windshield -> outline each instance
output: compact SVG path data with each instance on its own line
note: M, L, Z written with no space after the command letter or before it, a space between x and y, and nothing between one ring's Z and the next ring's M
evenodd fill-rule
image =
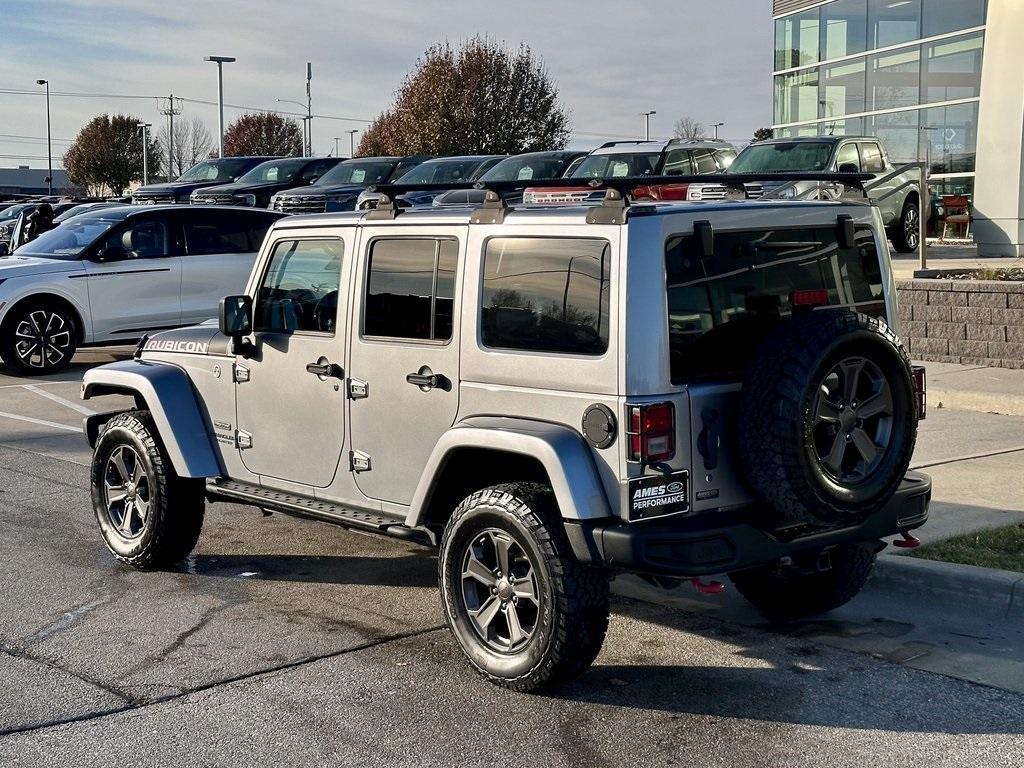
M42 234L37 238L17 249L18 255L30 255L43 258L66 260L76 260L83 251L111 228L122 221L129 211L122 214L86 215L77 216Z
M16 204L4 209L0 212L0 221L2 221L16 218L21 212L33 206L35 204Z
M477 158L442 160L433 160L424 162L401 177L397 183L404 184L450 183L466 181L471 179L481 160Z
M371 185L384 182L395 167L395 161L343 161L329 170L318 180L314 186L349 184L358 185Z
M226 159L213 161L204 161L195 165L179 177L177 181L189 182L198 181L210 181L229 182L238 176L249 161L245 159Z
M571 174L572 178L603 178L630 177L652 175L656 173L661 153L657 152L589 155L583 161Z
M512 181L538 179L551 179L558 178L564 166L564 159L556 157L511 157L501 161L480 177L482 181Z
M832 151L832 144L827 142L776 142L765 144L752 144L740 152L729 168L730 173L766 173L796 171L824 171Z
M240 183L287 183L296 177L309 161L301 159L293 159L291 160L277 160L261 163L236 180Z

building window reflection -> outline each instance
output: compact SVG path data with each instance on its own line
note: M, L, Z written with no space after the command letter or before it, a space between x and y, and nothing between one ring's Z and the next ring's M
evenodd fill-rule
M920 50L916 47L912 47L869 57L868 78L869 110L881 110L915 105L919 102L920 62Z

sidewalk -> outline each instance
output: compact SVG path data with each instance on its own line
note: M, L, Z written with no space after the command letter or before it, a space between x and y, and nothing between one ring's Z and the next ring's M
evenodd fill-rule
M961 245L933 244L926 247L927 269L969 269L981 267L1003 267L1024 266L1024 259L1009 257L978 257L976 245ZM898 280L911 279L915 270L921 269L917 253L909 254L899 254L893 251L891 253L894 277Z
M961 365L949 363L923 362L927 372L927 396L929 409L943 408L984 412L1018 416L1024 416L1024 369L1011 369ZM1024 434L1020 441L1024 445Z

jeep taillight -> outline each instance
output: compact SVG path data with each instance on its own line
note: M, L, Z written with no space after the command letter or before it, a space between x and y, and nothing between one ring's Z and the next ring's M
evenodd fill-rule
M924 366L912 366L912 372L917 411L918 420L922 420L926 418L927 399L926 398L926 370Z
M628 423L629 427L627 432L629 439L628 460L638 462L651 462L673 458L675 451L675 436L674 407L670 402L640 405L627 405Z

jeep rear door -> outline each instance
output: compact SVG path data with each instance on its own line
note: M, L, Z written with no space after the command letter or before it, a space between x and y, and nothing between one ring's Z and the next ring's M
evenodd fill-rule
M356 486L369 498L408 505L437 440L453 423L459 406L459 324L453 320L460 315L459 286L467 227L463 226L369 226L362 229L361 260L357 267L361 282L357 285L350 350L350 405L352 464Z

